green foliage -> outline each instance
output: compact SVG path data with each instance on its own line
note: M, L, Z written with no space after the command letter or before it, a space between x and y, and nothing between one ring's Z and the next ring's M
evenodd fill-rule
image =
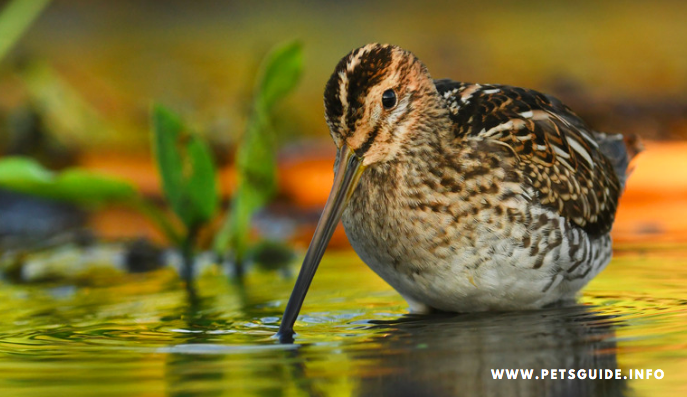
M133 185L127 182L75 168L58 173L46 169L34 160L17 157L0 160L0 187L46 198L63 200L89 207L116 204L127 204L148 216L172 242L183 250L186 265L186 276L190 277L191 256L198 231L216 215L219 203L216 169L208 146L200 137L188 131L178 116L164 107L157 105L152 110L153 146L164 193L169 206L185 226L185 233L179 233L167 215L142 197ZM236 162L239 184L231 205L230 212L215 240L215 249L222 254L232 247L238 262L242 261L248 250L248 237L252 215L272 198L276 189L275 139L270 123L271 113L276 104L292 91L300 78L303 60L301 43L293 41L274 49L260 66L251 114L242 140L237 150ZM73 117L61 107L65 93L69 93L47 68L37 66L28 70L25 79L28 85L36 94L37 102L47 105L46 114L56 117L50 122L67 130L106 130L107 126L96 117ZM264 253L259 260L272 265L284 262L289 255L289 250L274 246L265 246L254 251ZM77 96L67 95L69 104L85 110ZM79 128L87 125L93 128Z
M43 9L49 4L50 0L14 0L7 3L0 13L0 61L19 39L32 23L40 14Z
M116 142L120 134L110 120L106 119L94 106L84 99L80 92L61 76L59 72L46 63L38 61L29 61L22 67L19 74L25 86L27 95L32 107L40 116L46 125L50 126L49 134L58 140L77 147L93 147L98 146L103 147Z
M102 175L78 168L71 168L58 173L46 169L33 159L17 156L0 159L0 187L25 194L51 199L64 201L85 207L92 208L116 204L127 205L139 211L148 217L173 244L178 244L181 240L179 234L163 213L153 204L144 200L134 185L120 179Z
M300 79L302 72L303 57L302 50L302 44L298 41L292 41L276 48L271 52L261 64L256 93L256 109L266 112L270 111L277 102L289 94L296 86Z
M59 173L52 172L44 168L34 160L22 157L9 157L0 160L0 187L15 191L46 198L62 200L89 206L97 206L115 203L130 202L138 198L138 193L133 185L121 180L96 174L85 170L73 168Z
M157 105L153 109L153 122L154 150L165 195L172 209L182 221L188 230L196 229L213 218L218 208L218 199L216 181L216 172L210 151L205 142L197 135L187 133L178 116L161 106Z
M274 49L264 60L259 71L252 111L244 134L237 151L236 161L238 176L238 187L231 204L231 210L215 240L215 249L223 254L232 247L237 261L241 262L245 255L248 245L248 237L252 215L272 198L276 189L276 166L274 138L270 123L270 114L275 105L294 89L301 75L303 59L301 42L293 41Z

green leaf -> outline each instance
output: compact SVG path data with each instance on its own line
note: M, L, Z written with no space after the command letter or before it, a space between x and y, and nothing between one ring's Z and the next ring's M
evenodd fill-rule
M7 3L0 13L0 61L4 56L14 45L33 22L38 17L45 7L49 4L50 0L34 0L30 1L24 0L14 0Z
M216 172L210 151L205 142L196 135L187 133L179 117L164 107L158 105L153 108L153 122L154 150L165 195L172 209L182 221L188 230L198 227L212 218L217 211L218 201L216 181Z
M296 86L302 73L303 55L301 42L296 40L289 42L274 49L269 53L261 65L258 81L256 103L261 111L270 111L276 102L280 100L293 90Z
M89 171L78 169L70 169L62 172L56 180L56 190L59 190L62 199L88 204L93 203L97 205L102 205L110 203L119 203L126 202L138 196L136 188L127 182L120 180L96 174Z
M168 202L174 211L181 217L179 212L183 210L183 202L182 197L183 183L182 170L183 166L181 156L177 149L177 143L182 131L182 127L180 119L168 110L160 106L154 106L153 111L154 152L158 167L159 174L161 178L163 190Z
M46 169L33 159L22 157L7 157L0 160L0 187L10 190L44 198L70 202L85 207L98 207L106 205L119 204L130 206L148 217L172 243L177 244L181 241L178 232L161 211L151 203L143 199L133 184L119 179L97 174L80 168L72 168L56 173Z
M268 203L273 196L276 189L276 165L274 136L270 123L271 111L275 105L295 88L302 72L302 45L297 40L275 48L265 59L261 65L252 111L245 132L237 150L236 163L238 178L237 190L231 204L231 209L220 231L215 237L215 250L222 253L233 247L237 261L242 261L247 249L251 218L254 213Z
M215 214L218 208L218 197L216 181L216 170L209 147L199 136L192 135L187 147L187 154L191 165L192 171L186 183L185 188L195 209L201 221L205 222L211 219Z
M91 206L98 206L111 203L119 203L130 202L138 197L138 193L134 186L124 181L83 170L74 168L66 170L58 174L52 172L44 168L34 160L23 157L9 157L0 160L0 187L11 190L41 197L72 202L80 205Z

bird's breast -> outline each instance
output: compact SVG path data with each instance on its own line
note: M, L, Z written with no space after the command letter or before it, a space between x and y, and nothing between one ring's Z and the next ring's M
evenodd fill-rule
M369 266L384 278L386 272L413 278L441 267L453 266L459 256L468 265L480 247L489 247L505 233L511 234L513 227L508 224L508 217L514 216L517 208L522 212L526 211L524 199L516 194L511 194L504 204L500 199L500 191L517 191L521 186L498 179L498 174L475 172L461 174L450 168L419 170L408 164L397 164L366 171L343 216L343 222L348 238L358 254Z

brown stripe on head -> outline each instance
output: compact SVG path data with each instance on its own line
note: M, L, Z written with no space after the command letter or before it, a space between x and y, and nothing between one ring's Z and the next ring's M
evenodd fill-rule
M338 63L325 88L325 116L332 133L336 132L343 137L348 136L354 130L356 119L360 117L360 110L364 104L364 99L370 89L379 83L388 71L392 60L393 47L389 45L370 44L363 47L353 50Z
M352 51L339 62L326 85L324 97L326 119L332 136L339 148L345 143L360 156L370 153L366 158L366 162L384 161L399 143L394 141L398 132L403 136L408 130L408 124L420 113L418 99L436 95L436 89L424 65L411 53L395 46L378 44L370 44ZM396 105L390 109L382 105L382 97L384 92L392 89L396 97Z

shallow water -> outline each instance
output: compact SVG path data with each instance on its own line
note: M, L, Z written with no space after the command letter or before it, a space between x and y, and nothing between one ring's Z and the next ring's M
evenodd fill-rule
M279 345L273 337L294 280L272 272L251 271L242 288L220 276L203 276L198 282L197 295L191 299L173 272L165 270L146 275L129 275L112 283L96 279L91 286L35 286L0 284L0 394L4 396L85 396L90 395L167 396L398 395L532 396L536 395L595 396L687 396L687 316L687 249L679 247L620 249L609 267L587 287L577 306L520 313L461 315L408 316L404 301L370 271L350 252L328 252L314 281L296 328L298 333L295 345ZM623 377L635 369L662 370L663 379L623 380L584 379L493 380L492 369L533 369L533 376L541 375L543 369L620 369Z

